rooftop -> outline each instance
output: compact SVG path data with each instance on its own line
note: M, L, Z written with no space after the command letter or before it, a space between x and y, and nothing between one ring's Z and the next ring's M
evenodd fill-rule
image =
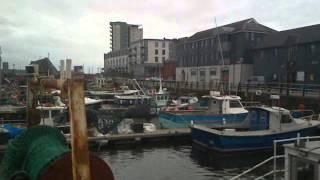
M265 32L269 33L276 32L276 31L270 28L258 23L254 18L251 18L247 19L229 24L224 25L216 28L213 28L198 32L191 36L189 39L190 40L204 39L210 37L215 36L219 33L221 34L234 33L242 31L251 31L265 33Z
M269 48L274 47L288 46L296 44L309 43L317 41L320 41L320 24L316 24L318 25L313 25L299 28L282 31L275 33L267 35L264 39L264 40L259 43L256 48L257 49Z

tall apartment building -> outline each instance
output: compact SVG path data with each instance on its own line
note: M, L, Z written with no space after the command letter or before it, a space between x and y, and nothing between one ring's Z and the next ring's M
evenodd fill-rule
M267 35L276 31L263 25L258 23L255 19L251 18L245 20L198 32L193 35L192 36L180 39L177 44L177 59L178 61L176 71L176 80L190 82L205 82L207 83L222 82L235 84L246 81L252 74L252 59L250 54L250 50Z
M119 22L110 22L110 35L111 39L110 40L111 46L111 50L114 51L120 50L123 49L128 48L130 43L141 39L143 38L143 29L138 25L128 24L125 22L121 22L117 21Z

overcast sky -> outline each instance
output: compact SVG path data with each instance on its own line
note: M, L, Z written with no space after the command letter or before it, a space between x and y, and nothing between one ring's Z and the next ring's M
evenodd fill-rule
M3 51L2 56L4 61L8 61L11 68L14 63L16 68L23 67L33 60L50 55L52 61L58 68L59 60L69 58L73 59L73 65L85 65L85 71L90 67L96 69L103 66L103 54L110 50L109 21L124 21L134 24L142 24L145 38L177 38L191 35L198 31L204 30L214 26L214 17L216 17L218 24L221 25L253 17L260 23L278 30L283 30L320 23L320 0L314 0L194 0L81 0L1 0L0 7L0 45Z

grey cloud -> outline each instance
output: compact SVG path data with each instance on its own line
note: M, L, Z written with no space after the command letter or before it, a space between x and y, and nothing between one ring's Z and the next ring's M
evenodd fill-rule
M166 37L171 38L189 36L197 32L214 26L214 17L216 17L219 25L225 24L252 17L257 19L261 23L278 30L287 29L319 23L320 12L316 9L320 6L320 1L312 0L297 1L287 0L240 0L236 1L232 0L174 0L163 0L159 1L149 0L130 1L128 0L110 0L106 1L100 0L83 1L75 0L57 0L51 1L35 0L31 1L25 0L16 1L8 0L2 0L0 8L0 44L3 48L3 58L13 63L24 65L28 64L30 60L36 59L40 56L47 56L48 51L53 62L57 65L60 59L69 58L74 59L74 64L84 64L87 66L103 66L103 53L109 51L109 21L126 21L130 23L142 24L144 29L144 37L161 38Z

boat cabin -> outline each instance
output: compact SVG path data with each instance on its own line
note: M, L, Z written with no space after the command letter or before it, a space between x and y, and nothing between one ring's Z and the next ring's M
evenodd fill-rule
M163 93L161 94L157 93L156 95L155 93L155 98L154 98L157 102L161 102L162 101L166 103L169 101L169 94L167 93Z
M189 104L193 103L191 102L194 97L186 96L183 96L179 97L177 101L178 101L179 104Z
M279 107L253 107L255 108L250 108L248 115L245 121L249 122L250 126L250 130L267 130L280 131L287 128L294 127L298 124L305 123L305 121L301 119L296 119L292 117L289 110Z
M248 112L243 106L240 101L242 99L238 96L217 96L211 95L213 96L203 96L203 98L207 98L208 100L208 112L215 114L235 114L246 113Z

